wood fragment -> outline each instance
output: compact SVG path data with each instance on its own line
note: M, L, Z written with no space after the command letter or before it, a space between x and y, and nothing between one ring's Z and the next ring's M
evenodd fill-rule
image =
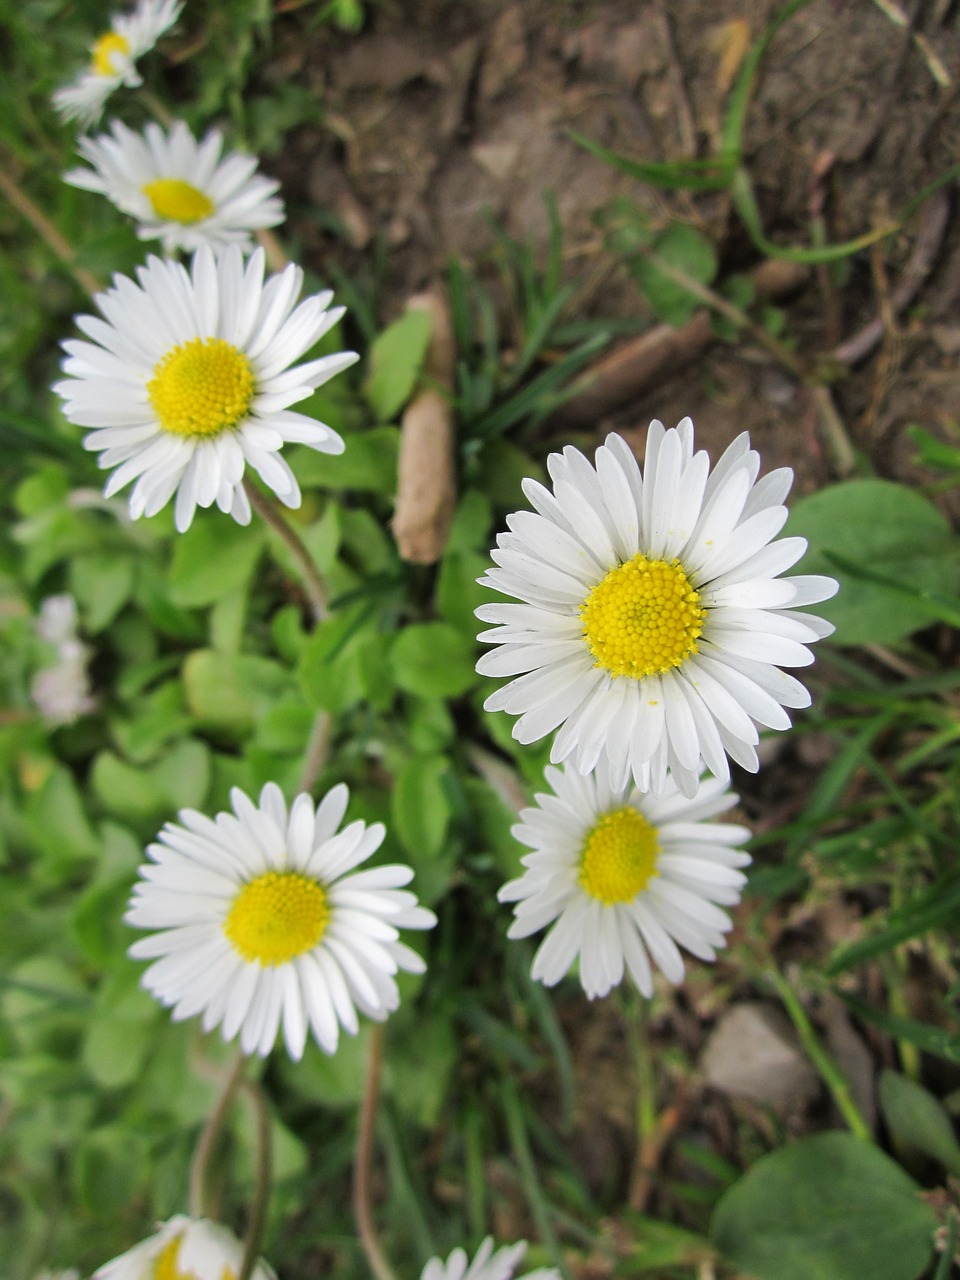
M411 297L406 309L428 311L431 317L432 330L423 372L423 385L406 407L401 420L401 436L398 463L398 484L392 530L402 559L416 564L433 564L443 555L456 502L453 413L451 403L455 358L455 343L447 304L439 289Z
M589 425L697 358L711 343L713 336L709 312L702 308L686 324L678 328L667 325L658 325L598 361L577 383L581 389L550 416L550 427L567 428ZM810 272L805 266L781 260L769 260L760 264L750 275L759 298L773 300L793 292L806 282Z
M927 202L924 218L909 259L897 284L892 290L889 300L890 310L894 316L912 302L931 269L941 246L948 222L949 204L945 191L941 190L933 194ZM882 339L885 331L885 321L882 315L875 318L854 335L831 352L831 358L841 364L854 365L871 353Z

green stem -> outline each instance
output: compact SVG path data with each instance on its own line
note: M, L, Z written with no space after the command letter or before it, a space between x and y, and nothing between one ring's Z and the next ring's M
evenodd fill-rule
M237 1280L250 1280L259 1258L266 1221L271 1185L271 1124L269 1111L265 1097L259 1085L251 1081L243 1081L242 1088L253 1109L256 1135L256 1164L254 1197L250 1207L247 1229L244 1241L244 1253Z
M367 1072L360 1112L353 1184L353 1205L360 1241L370 1268L377 1280L398 1280L383 1251L375 1228L372 1211L370 1181L383 1037L383 1028L380 1024L373 1026Z
M512 1080L506 1077L501 1081L500 1096L511 1146L518 1167L521 1183L540 1236L551 1255L553 1261L564 1277L569 1276L550 1217L550 1209L538 1177L528 1138L520 1097Z
M326 587L306 547L297 534L276 507L248 477L244 476L242 483L252 508L278 536L284 542L301 571L304 588L309 599L315 624L323 621L327 615Z
M189 1190L189 1209L191 1217L198 1218L213 1216L207 1193L207 1177L209 1165L232 1101L241 1079L246 1060L244 1055L238 1052L233 1063L223 1076L220 1094L199 1138L190 1167Z
M847 1080L832 1057L821 1045L814 1029L799 999L787 980L776 968L771 968L767 975L774 986L795 1027L804 1050L828 1087L839 1110L854 1136L866 1142L873 1142L873 1134L852 1097Z

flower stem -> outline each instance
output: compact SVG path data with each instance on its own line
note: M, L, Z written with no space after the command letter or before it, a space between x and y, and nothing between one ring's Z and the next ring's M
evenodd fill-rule
M831 1056L820 1043L813 1027L798 997L788 981L778 969L771 967L767 976L775 988L794 1025L806 1053L828 1087L839 1110L854 1136L866 1142L873 1142L871 1130L852 1097L847 1080Z
M76 263L76 250L17 183L7 170L0 163L0 189L10 203L33 227L38 234L66 266L80 287L90 294L96 294L104 289L102 283L92 272Z
M286 545L301 571L305 591L309 599L314 622L318 623L324 620L327 614L326 587L305 545L277 508L248 477L244 476L243 485L252 508L278 536Z
M198 1218L213 1216L207 1193L207 1172L218 1139L243 1072L246 1060L244 1055L238 1051L233 1062L221 1077L222 1083L220 1094L199 1138L190 1167L189 1192L189 1209L191 1217Z
M298 792L311 792L326 763L330 739L331 725L331 717L328 712L320 711L315 715L305 753L303 769L297 787Z
M397 1280L395 1275L382 1249L373 1221L370 1190L370 1179L383 1038L383 1026L375 1025L372 1031L364 1092L361 1104L353 1184L353 1205L360 1241L369 1266L376 1280Z
M237 1280L249 1280L258 1262L266 1221L271 1185L271 1120L265 1096L259 1084L245 1079L242 1083L243 1092L251 1103L254 1115L256 1135L256 1176L254 1197L250 1207L248 1223L244 1241L244 1253Z
M146 87L141 87L139 94L140 98L157 121L165 128L169 130L174 122L174 117L156 94Z

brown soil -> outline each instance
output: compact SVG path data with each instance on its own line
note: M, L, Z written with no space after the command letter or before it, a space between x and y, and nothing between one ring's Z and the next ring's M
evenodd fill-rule
M563 221L568 277L579 285L578 314L644 315L645 304L626 272L605 253L593 216L618 195L633 198L661 225L682 218L712 237L725 272L747 268L759 259L724 194L661 193L616 172L578 147L565 133L570 127L633 158L672 160L713 153L729 96L739 38L756 39L779 6L764 0L746 0L724 13L708 0L591 3L418 0L370 7L368 28L359 37L304 31L295 13L277 28L277 55L267 75L304 84L324 106L321 127L303 127L285 150L280 170L304 260L322 269L333 258L347 270L361 261L378 234L388 246L383 319L390 319L409 294L440 280L451 255L483 263L495 242L485 215L493 216L514 236L543 243L548 228L543 191L553 192ZM828 240L842 241L884 223L955 160L960 139L960 36L950 0L915 5L914 31L899 29L869 0L815 0L781 27L768 50L748 114L746 156L770 238L782 244L809 244L811 212L820 207ZM923 207L902 232L840 267L832 285L818 269L790 303L787 329L805 360L827 353L877 315L887 320L882 343L835 390L835 406L851 437L885 474L915 476L902 427L918 421L933 430L954 419L960 283L960 236L949 226L933 259L934 270L909 308L893 318L889 302L925 219ZM749 428L768 466L793 465L800 493L832 478L811 394L750 341L731 347L715 344L694 366L634 397L596 428L644 426L654 415L671 424L688 412L714 455L741 429ZM332 210L342 222L348 244L324 231L316 210ZM952 84L938 84L941 65Z

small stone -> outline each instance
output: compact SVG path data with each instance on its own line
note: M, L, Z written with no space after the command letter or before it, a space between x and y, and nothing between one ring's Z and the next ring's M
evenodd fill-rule
M756 1001L731 1006L721 1017L708 1039L700 1058L700 1067L708 1084L726 1094L747 1099L756 1104L770 1107L782 1114L800 1111L816 1097L820 1090L819 1077L802 1053L791 1023L774 1007Z

